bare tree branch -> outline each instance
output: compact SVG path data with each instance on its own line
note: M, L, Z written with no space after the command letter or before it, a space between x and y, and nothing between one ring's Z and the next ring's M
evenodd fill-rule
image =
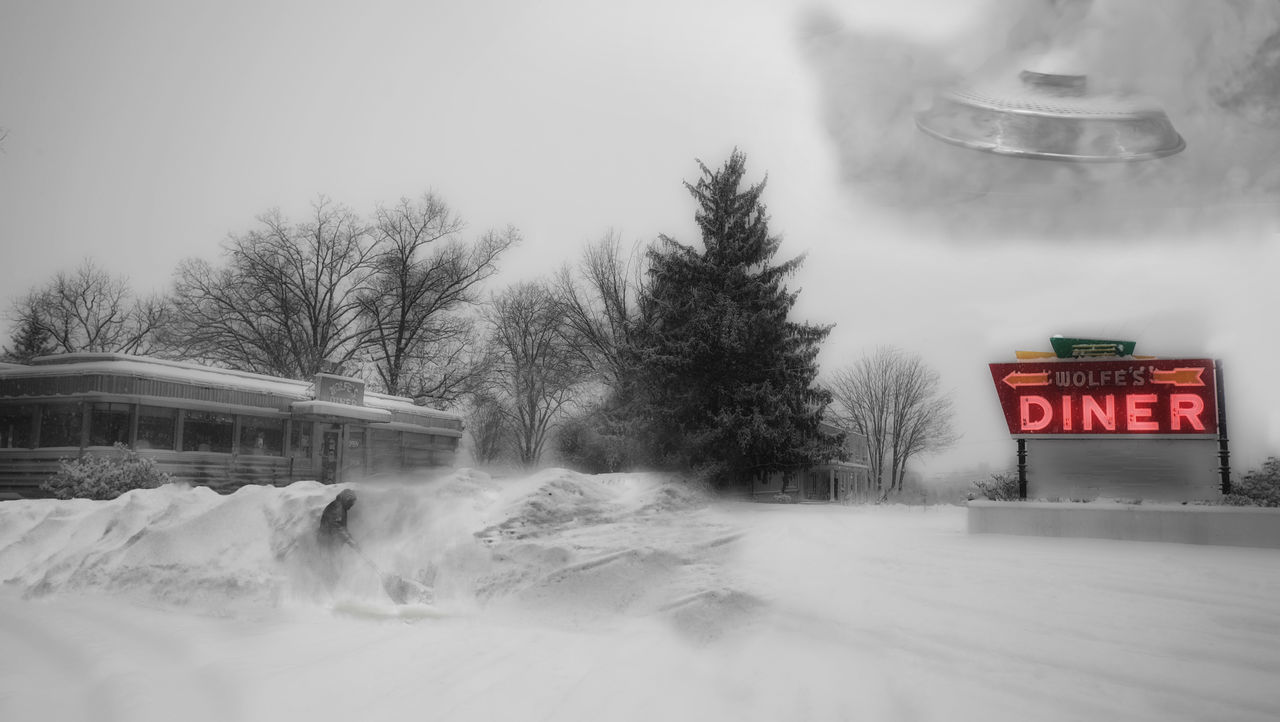
M917 355L910 355L893 347L883 347L849 367L836 371L829 384L833 397L832 410L836 417L866 439L871 475L883 495L901 490L909 461L920 455L949 447L957 438L951 429L953 410L950 399L940 395L940 376Z
M126 278L113 276L87 259L74 272L60 272L47 284L31 291L16 303L12 316L21 331L47 340L49 352L103 352L140 353L153 348L159 328L165 317L163 303L157 299L134 300Z
M464 225L440 199L428 193L416 201L402 199L394 207L378 207L372 230L377 250L371 261L373 272L359 301L369 338L369 355L380 383L387 392L449 404L474 388L485 367L483 354L468 353L476 347L474 310L480 285L496 272L499 257L520 239L513 227L501 232L491 231L470 242L460 238Z
M366 344L367 330L361 319L361 295L365 292L372 269L373 245L363 221L348 209L323 197L314 202L312 216L304 223L292 224L276 210L259 217L260 228L230 239L226 250L227 266L216 270L203 261L185 261L178 269L173 298L174 323L169 338L189 354L235 368L294 378L309 378L330 362L346 363Z
M532 465L538 462L551 429L557 424L567 406L575 400L582 384L589 378L589 368L574 348L579 341L564 316L562 307L548 286L534 283L522 283L495 297L487 315L497 358L493 389L507 417L507 425L522 463Z
M637 243L624 258L620 238L616 232L610 231L602 239L586 248L576 270L565 266L557 274L553 285L564 310L566 320L582 342L578 350L607 386L615 389L625 370L624 351L633 341L639 317L638 299L644 293L647 255Z

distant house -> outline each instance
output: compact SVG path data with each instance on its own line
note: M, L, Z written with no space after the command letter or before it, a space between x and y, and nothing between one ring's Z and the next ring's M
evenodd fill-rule
M752 498L758 501L801 502L830 502L837 501L849 503L872 501L877 497L870 476L866 437L825 422L821 425L825 433L845 433L845 447L848 457L845 461L834 460L803 470L788 472L775 472L763 480L753 480L751 490Z
M410 399L366 392L363 380L321 373L308 382L124 354L77 353L40 357L28 364L0 366L0 498L40 496L39 484L58 469L58 461L110 450L117 442L137 451L180 480L228 491L246 484L285 484L305 478L330 483L453 464L463 425L459 415L415 405Z

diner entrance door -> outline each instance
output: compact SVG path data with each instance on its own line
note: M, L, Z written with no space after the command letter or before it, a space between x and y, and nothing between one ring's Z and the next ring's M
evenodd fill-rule
M333 424L330 428L323 428L321 444L321 482L325 484L333 484L339 482L338 473L342 455L341 434L341 427Z

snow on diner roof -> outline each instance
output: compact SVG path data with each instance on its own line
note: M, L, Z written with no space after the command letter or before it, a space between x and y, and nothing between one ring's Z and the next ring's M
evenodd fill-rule
M20 369L0 371L6 377L42 377L97 374L125 374L215 388L273 394L300 399L311 398L309 382L279 378L258 374L207 367L188 362L171 361L146 357L107 353L73 353L39 357L32 360L31 365Z
M295 401L291 406L291 412L297 415L310 415L360 420L378 423L390 422L393 418L390 411L383 409L352 405L319 400Z
M281 378L249 372L209 367L193 363L115 353L95 353L84 352L37 357L27 365L0 365L0 378L30 378L100 374L129 375L219 389L272 394L302 402L311 401L315 396L313 383L306 381ZM345 415L352 416L351 409L359 408L385 410L375 421L390 421L390 411L450 421L461 421L458 414L417 405L409 398L366 392L364 407L348 407Z

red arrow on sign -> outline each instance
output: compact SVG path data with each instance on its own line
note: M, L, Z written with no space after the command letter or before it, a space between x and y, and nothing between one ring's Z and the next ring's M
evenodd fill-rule
M1201 376L1204 368L1177 368L1170 370L1155 370L1152 375L1152 383L1172 384L1178 386L1205 386Z
M1036 373L1012 372L1006 375L1003 379L1004 382L1015 389L1021 386L1040 386L1049 384L1049 371Z

